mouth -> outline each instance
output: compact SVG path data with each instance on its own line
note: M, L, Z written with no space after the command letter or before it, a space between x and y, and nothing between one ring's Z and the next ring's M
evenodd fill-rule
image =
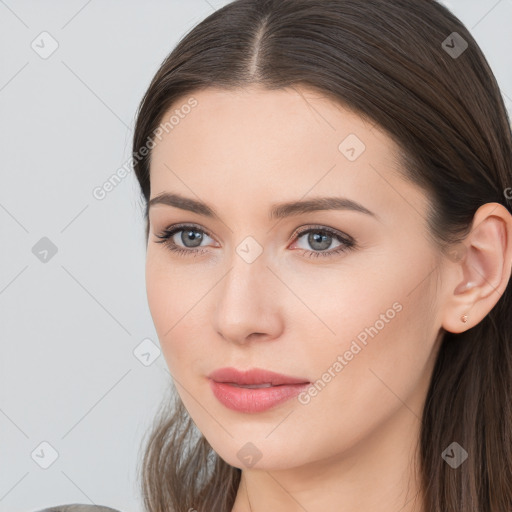
M264 387L276 386L289 384L301 384L310 383L308 379L304 378L290 376L259 368L255 368L248 370L241 370L231 367L216 369L207 376L215 382L223 383L227 383L242 387L247 387L251 386Z
M245 413L257 413L273 408L297 395L311 384L307 379L293 377L257 368L247 371L242 371L232 368L223 368L213 372L208 376L213 394L219 402L229 409Z

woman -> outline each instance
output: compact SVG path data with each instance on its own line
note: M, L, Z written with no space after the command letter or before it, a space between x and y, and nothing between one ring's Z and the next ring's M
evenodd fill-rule
M181 40L156 73L139 107L133 143L133 162L145 206L147 255L146 272L148 304L177 393L175 403L167 399L145 443L140 474L146 512L182 511L251 512L267 511L502 512L512 509L512 318L510 277L512 261L512 140L510 124L496 80L478 45L463 24L443 6L431 0L236 0L206 18Z
M510 277L512 261L512 141L510 124L496 80L474 38L453 14L436 2L421 0L237 0L215 12L189 32L160 66L141 103L133 137L134 167L145 205L147 254L146 277L149 307L178 396L173 408L165 406L145 445L141 479L146 511L306 511L499 512L512 509L512 318Z

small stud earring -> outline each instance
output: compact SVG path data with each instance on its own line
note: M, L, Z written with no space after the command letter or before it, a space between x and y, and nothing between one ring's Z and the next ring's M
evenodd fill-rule
M465 323L466 323L468 319L468 315L467 314L463 314L461 317L461 321Z

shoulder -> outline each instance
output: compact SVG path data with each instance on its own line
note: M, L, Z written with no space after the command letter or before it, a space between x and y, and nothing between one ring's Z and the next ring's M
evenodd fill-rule
M37 512L122 512L117 509L111 508L106 506L83 504L64 504L34 511Z

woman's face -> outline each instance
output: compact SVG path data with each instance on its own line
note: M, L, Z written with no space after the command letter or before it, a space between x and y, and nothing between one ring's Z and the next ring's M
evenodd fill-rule
M166 193L184 197L181 208L172 201L155 202L149 209L150 226L146 272L148 302L165 358L179 393L195 424L222 458L235 467L288 468L374 448L378 440L395 436L397 445L415 437L432 369L441 322L435 284L440 269L438 253L428 239L426 221L427 199L420 189L400 177L394 158L396 146L385 134L353 113L307 89L266 90L253 88L235 91L206 89L173 106L164 122L178 109L171 130L168 124L151 155L151 200ZM208 376L216 369L225 368L270 370L311 384L251 390L227 384L215 386L226 399L218 400ZM320 198L338 199L338 208L322 202L324 209L308 208ZM270 397L284 390L293 393L286 401L273 402ZM297 202L306 206L275 209L280 205ZM182 227L167 239L159 238L177 227ZM208 205L196 210L196 201Z

